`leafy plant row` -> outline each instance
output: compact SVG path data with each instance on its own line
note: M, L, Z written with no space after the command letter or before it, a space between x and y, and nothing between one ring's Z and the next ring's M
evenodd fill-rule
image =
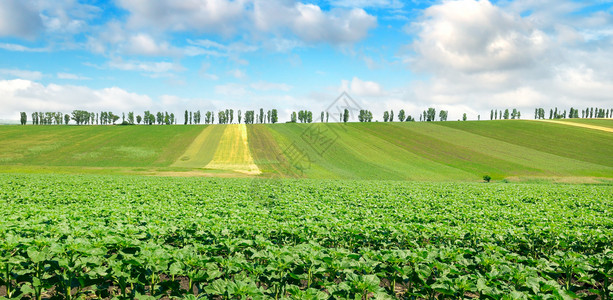
M400 183L394 182L186 179L131 177L0 175L0 298L40 299L112 298L121 299L196 298L225 299L250 298L333 299L362 298L440 299L477 298L482 299L611 298L613 294L613 214L610 210L612 186Z

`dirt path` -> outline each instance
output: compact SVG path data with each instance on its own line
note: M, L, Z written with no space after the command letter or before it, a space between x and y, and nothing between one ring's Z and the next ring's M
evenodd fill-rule
M553 123L566 125L591 129L604 131L607 132L613 133L613 128L604 127L600 126L593 125L580 123L568 122L556 120L540 120L538 121Z

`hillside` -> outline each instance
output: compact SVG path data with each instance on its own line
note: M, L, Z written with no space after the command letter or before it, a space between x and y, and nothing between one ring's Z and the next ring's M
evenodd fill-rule
M415 180L456 181L478 181L486 173L497 179L524 180L538 178L564 178L574 182L597 178L613 179L613 132L574 126L568 124L525 120L501 121L452 122L285 124L161 126L0 126L0 168L5 172L107 173L200 176L243 176ZM613 128L613 120L591 120L581 123L601 128Z

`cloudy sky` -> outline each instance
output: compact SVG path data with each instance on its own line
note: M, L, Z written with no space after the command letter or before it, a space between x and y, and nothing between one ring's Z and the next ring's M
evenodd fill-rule
M458 119L465 112L470 119L489 118L490 109L519 108L525 117L532 116L535 107L568 109L572 107L613 107L613 0L572 0L442 0L154 0L0 0L0 119L19 119L18 112L86 110L141 113L145 110L181 113L185 110L256 109L279 108L281 121L288 120L290 110L310 109L316 114L325 109L345 90L361 107L373 111L375 118L381 120L383 111L404 109L415 117L427 107L449 110L449 119Z

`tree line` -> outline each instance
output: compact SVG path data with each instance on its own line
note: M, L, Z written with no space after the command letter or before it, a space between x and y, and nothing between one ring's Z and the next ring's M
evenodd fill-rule
M72 121L78 125L115 125L118 120L122 120L121 125L133 125L137 124L152 125L170 125L179 123L174 113L162 112L153 113L149 111L145 111L142 116L133 114L135 112L122 113L121 117L110 111L90 112L83 110L75 110L70 114L65 114L61 112L31 112L31 121L33 125L67 125ZM232 124L235 120L235 111L231 109L217 111L206 111L203 120L201 110L193 111L185 110L184 117L184 124L215 124L216 118L218 124ZM592 107L581 110L571 107L569 111L559 110L557 107L549 110L548 119L581 118L613 118L613 108L607 109ZM237 111L236 118L237 123L251 124L278 123L278 109L265 110L261 107L259 110ZM511 119L521 119L521 112L516 108L500 110L496 109L490 110L490 120ZM417 121L411 115L407 115L403 108L395 115L393 110L383 112L383 122L406 122ZM313 111L305 110L291 112L289 123L313 123ZM419 121L431 122L436 120L436 109L431 107L419 114ZM360 110L357 117L359 122L373 122L373 116L370 110ZM544 108L535 108L534 119L545 119L547 115ZM340 122L348 122L350 115L348 108L338 114ZM438 121L448 121L448 110L439 110ZM28 116L27 112L20 112L20 125L26 125L28 121ZM326 111L322 111L320 115L320 122L328 122L330 114ZM468 119L465 112L462 118L464 122Z
M567 110L561 111L556 107L549 110L549 119L555 119L578 118L613 118L613 108L607 109L593 107L582 110L576 109L571 107L567 114ZM545 109L541 108L536 108L534 119L545 119L546 116ZM579 117L579 112L581 112L581 117Z
M511 112L509 109L505 109L504 112L501 110L491 110L490 115L490 120L494 120L505 119L505 120L510 119L521 119L521 112L518 110L514 108Z

